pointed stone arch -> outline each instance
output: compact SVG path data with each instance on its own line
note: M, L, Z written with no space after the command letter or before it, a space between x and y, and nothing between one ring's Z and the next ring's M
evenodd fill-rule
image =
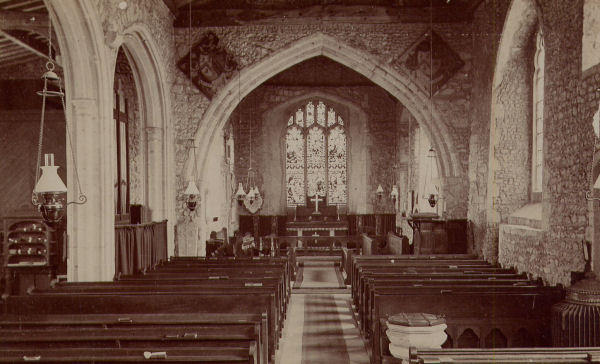
M242 99L258 86L276 74L298 63L317 56L325 56L356 71L366 77L398 99L413 115L429 136L434 148L439 151L440 161L440 174L445 177L458 177L463 175L458 153L452 139L452 134L446 127L437 111L432 109L429 97L406 75L377 60L373 56L352 47L333 37L321 33L317 33L298 40L285 48L274 53L253 65L241 70L215 97L204 114L195 135L195 141L199 151L198 169L202 177L211 172L207 170L207 158L220 129L224 126L232 112ZM185 175L189 177L191 169L190 161L194 159L189 154L185 168Z
M122 46L129 59L136 85L139 104L139 110L145 133L147 170L146 179L146 196L149 218L153 221L168 220L168 237L169 255L174 253L174 235L173 228L175 219L174 195L168 191L173 191L173 180L174 172L172 162L173 158L171 128L171 114L170 91L166 88L169 84L165 65L169 63L159 58L160 52L152 33L145 24L137 23L125 29L119 39L110 45L116 49ZM116 59L116 53L113 62L113 70Z
M104 49L104 35L97 11L93 4L86 0L54 1L45 0L45 4L51 16L59 45L62 58L66 95L66 126L72 137L72 143L67 146L67 156L68 201L76 200L78 191L74 189L77 174L87 198L87 203L80 205L69 205L67 211L67 229L69 241L68 281L110 280L114 277L115 265L114 237L114 210L104 203L106 197L113 193L113 182L110 155L101 151L110 150L111 129L107 127L107 120L112 120L112 78L106 76L110 74L110 61ZM77 166L76 172L71 155L72 150Z
M151 204L157 207L157 218L167 218L169 222L169 238L170 254L173 250L173 225L175 214L172 180L174 175L172 138L170 124L171 114L169 80L165 67L169 63L159 59L160 52L152 32L145 25L135 24L123 31L116 44L108 39L95 5L87 0L55 1L45 0L45 4L52 18L62 58L66 93L66 120L73 142L67 147L67 175L69 185L68 200L73 202L77 197L74 183L78 174L83 191L87 197L87 203L80 205L69 205L67 212L67 229L69 236L68 281L87 281L112 280L115 272L114 221L114 209L111 203L113 194L113 171L111 153L106 153L112 149L113 88L116 53L107 48L125 44L137 68L134 74L139 79L142 90L139 94L141 107L153 138L157 133L155 152L148 156L160 162L160 166L154 169L151 179L160 191ZM77 165L77 172L71 157L71 148Z

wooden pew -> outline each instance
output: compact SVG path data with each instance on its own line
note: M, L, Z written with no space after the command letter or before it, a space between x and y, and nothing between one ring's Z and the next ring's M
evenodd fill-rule
M398 236L391 232L386 233L386 241L387 251L391 254L405 255L410 254L410 246L408 240L408 238L404 237L404 243L402 237Z
M153 359L161 362L181 364L193 362L200 363L217 363L221 364L244 363L256 364L256 359L254 355L255 348L169 348L165 350L159 347L157 351L134 348L94 348L38 349L22 350L0 349L0 363L11 363L32 361L38 363L66 363L70 362L99 364L106 363L136 363L147 362Z
M557 288L548 287L492 286L446 286L438 287L374 288L373 309L364 315L370 317L367 322L371 331L372 363L380 363L387 342L381 339L385 336L385 320L391 315L401 312L424 312L444 315L448 327L447 331L456 337L458 331L467 327L488 326L511 328L511 332L516 332L523 328L539 340L536 345L549 345L551 341L550 328L548 319L552 305L562 299L562 291Z
M276 295L276 301L279 306L279 313L278 318L282 321L285 315L291 292L291 288L287 288L287 282L281 278L281 273L263 273L259 271L254 271L246 270L234 271L229 268L223 269L219 269L207 271L199 270L189 270L162 272L150 272L142 276L127 276L122 278L118 282L124 280L130 282L155 282L155 285L167 285L171 282L179 282L175 284L194 284L194 282L206 282L213 287L238 285L239 288L248 287L267 287L269 282L276 279L276 286L272 288Z
M172 265L179 264L177 265L197 263L206 264L211 264L234 263L238 265L246 263L251 263L260 264L264 262L270 262L282 264L285 266L287 274L287 278L292 279L294 278L295 268L295 257L292 252L288 252L286 256L272 257L253 257L249 258L229 257L172 257L169 262L165 262L161 265Z
M106 328L79 328L47 329L12 330L8 329L0 330L0 349L70 348L90 348L95 347L102 348L183 347L231 347L235 348L255 346L259 347L255 339L257 333L252 325L236 325L218 326L214 325L198 326L188 325L190 326L169 326L145 328L138 327Z
M442 255L382 255L378 256L354 255L351 260L349 272L351 284L354 284L354 279L357 270L360 265L367 262L372 262L389 260L420 261L429 261L452 260L474 260L478 259L476 255L456 254L444 254Z
M370 263L369 265L365 264L357 266L352 284L353 290L353 298L356 299L356 295L360 292L364 278L369 275L373 275L378 273L385 274L390 276L415 273L422 274L440 272L448 273L477 274L498 274L502 273L509 274L514 274L514 271L490 266L489 264L485 263L470 261L451 261L453 260L431 262L425 261L405 261L397 260L393 262L380 262L377 264Z
M352 285L353 301L358 309L360 326L365 336L369 336L372 344L372 362L381 363L382 354L388 354L387 347L389 343L385 334L385 324L387 316L401 312L424 312L445 315L449 326L447 331L455 341L465 329L473 328L481 334L485 334L495 329L500 331L526 329L541 338L538 342L542 344L549 344L549 328L546 318L552 305L560 300L562 296L561 290L540 286L540 282L528 280L525 274L516 274L513 270L499 268L465 255L426 258L409 256L405 258L401 256L385 257L354 257L352 267ZM501 305L521 308L514 312L505 309ZM497 315L489 316L489 311Z
M198 271L204 270L209 271L227 270L232 271L237 271L248 274L264 272L265 274L270 273L279 274L282 270L284 273L283 278L285 285L286 291L291 292L291 288L290 281L293 275L293 268L290 267L290 263L287 259L273 258L266 259L262 258L260 259L206 259L184 260L178 259L156 267L157 268L148 274L160 272L178 272L187 271L191 269Z
M253 294L257 292L266 293L274 292L277 305L276 311L277 327L282 328L286 306L282 294L278 280L260 279L209 279L203 280L175 281L171 285L159 280L145 280L133 281L123 284L119 281L115 282L97 282L81 283L74 285L68 283L56 285L52 288L47 290L39 289L31 290L30 293L34 295L57 295L69 294L93 295L146 294L224 294L233 290L238 293L244 293Z
M113 330L131 330L139 332L148 331L167 334L173 330L184 328L183 338L192 340L202 338L219 340L246 337L257 343L258 350L256 355L260 363L266 364L269 351L267 345L268 339L267 314L222 314L218 315L210 314L173 314L162 313L158 314L133 314L121 315L109 314L99 315L95 314L41 315L8 315L0 316L0 333L13 332L18 339L18 332L22 332L23 339L31 338L31 333L49 331L52 335L45 335L46 339L51 340L56 337L55 333L64 332L70 330L79 336L84 336L85 331L94 330L108 331ZM203 332L212 331L213 338L202 333ZM173 337L165 337L172 342ZM0 339L4 344L8 343L4 339ZM41 334L41 341L45 340ZM81 342L81 337L76 340Z
M186 346L193 342L206 348L215 347L249 351L251 346L258 348L250 359L265 364L273 357L278 340L289 293L289 263L287 259L257 259L234 261L220 259L167 262L144 275L124 277L116 282L58 283L50 290L33 290L30 297L8 297L4 307L6 313L25 315L31 312L46 314L63 314L77 312L82 315L92 313L118 313L128 316L133 312L170 312L215 314L219 316L223 314L265 311L265 324L258 339L253 341L243 332L236 333L238 340L225 328L208 327L203 335L196 333L193 341L169 331L168 345ZM68 346L93 346L116 342L123 346L134 346L142 344L146 347L154 345L160 338L157 334L167 334L163 328L155 329L154 336L144 336L148 330L138 329L128 338L122 327L119 332L86 328L88 336L74 337L72 329L64 328L60 330L53 329L53 335L48 341L44 341L45 333L30 331L28 336L41 343L45 342ZM12 342L17 346L36 345L23 339L23 333L21 342ZM159 348L167 348L167 343L161 343ZM209 335L210 331L217 334L213 337ZM95 335L101 335L94 341Z
M353 256L360 254L360 248L354 248L354 249L343 247L342 250L342 262L341 266L345 274L344 281L346 285L351 284L351 280L352 260Z
M540 364L557 363L566 364L589 363L600 362L600 348L594 347L588 347L586 348L520 348L498 349L421 349L411 348L410 353L410 364L488 364L492 363L497 364ZM400 359L388 357L384 363L397 364L401 363Z
M178 313L200 313L218 315L230 313L248 313L261 314L266 313L268 330L267 346L270 358L273 354L279 337L277 324L275 294L259 289L242 293L225 289L223 293L163 293L131 293L118 295L86 294L39 294L31 296L21 296L7 297L4 308L6 314L25 316L35 314L39 315L70 314L77 313L82 314L118 314L126 317L134 313L159 313L163 312Z
M358 308L359 322L362 322L363 315L368 319L368 313L373 310L373 297L374 293L377 288L390 289L409 287L452 287L475 286L502 286L509 287L514 286L527 287L538 287L537 282L529 280L525 278L515 279L474 279L469 276L464 276L451 279L422 279L423 277L416 279L408 279L404 280L398 279L391 280L369 279L365 282L364 290L361 294Z

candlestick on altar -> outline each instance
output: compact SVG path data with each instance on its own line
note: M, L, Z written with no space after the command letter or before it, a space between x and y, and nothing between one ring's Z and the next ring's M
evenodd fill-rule
M340 220L339 213L339 204L334 205L336 206L336 212L338 222Z

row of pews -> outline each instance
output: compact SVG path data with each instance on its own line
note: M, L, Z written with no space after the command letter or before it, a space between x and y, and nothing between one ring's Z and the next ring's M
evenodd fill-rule
M400 362L391 356L386 334L388 317L400 313L426 313L443 316L448 326L446 330L448 338L443 348L490 348L551 347L551 306L562 299L562 289L558 287L548 287L512 270L491 265L472 255L370 255L354 255L347 273L351 282L353 303L361 333L370 344L372 363Z
M459 363L480 364L541 364L558 363L563 364L596 363L600 362L600 348L596 347L590 347L586 348L519 348L497 349L428 349L422 350L411 348L409 364L455 364ZM400 361L395 361L395 363L400 363Z
M155 359L170 363L196 362L209 363L242 363L273 364L291 292L290 281L293 271L288 257L255 257L250 259L228 258L173 258L143 275L123 276L112 282L55 283L50 289L31 289L28 295L3 297L2 314L0 318L0 363L34 361L40 363L53 362L100 363L140 362Z

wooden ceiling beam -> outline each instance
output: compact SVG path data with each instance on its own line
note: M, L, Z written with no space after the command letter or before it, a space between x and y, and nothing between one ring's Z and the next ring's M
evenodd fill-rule
M0 11L0 29L7 30L11 29L30 30L43 34L47 33L48 23L48 13L28 12L30 13L15 11Z
M302 24L319 22L346 23L386 24L395 23L429 23L431 17L434 23L443 23L464 22L472 20L472 12L467 11L463 6L450 4L446 6L434 7L432 16L428 7L418 7L406 8L375 6L340 6L336 5L316 6L301 9L283 10L235 9L192 9L192 26L197 27L222 26L235 26L257 24ZM175 27L189 27L189 11L181 7L179 13L174 23Z
M9 67L20 64L26 63L33 60L37 58L37 57L31 54L27 54L27 55L18 56L16 57L12 57L8 60L6 61L2 61L2 63L0 63L0 68L4 68Z
M27 50L35 55L45 59L49 59L47 55L43 53L32 47L26 43L14 37L8 33L2 30L0 30L0 36L2 36L8 39L14 43ZM60 64L57 60L53 60L53 62L60 66Z

